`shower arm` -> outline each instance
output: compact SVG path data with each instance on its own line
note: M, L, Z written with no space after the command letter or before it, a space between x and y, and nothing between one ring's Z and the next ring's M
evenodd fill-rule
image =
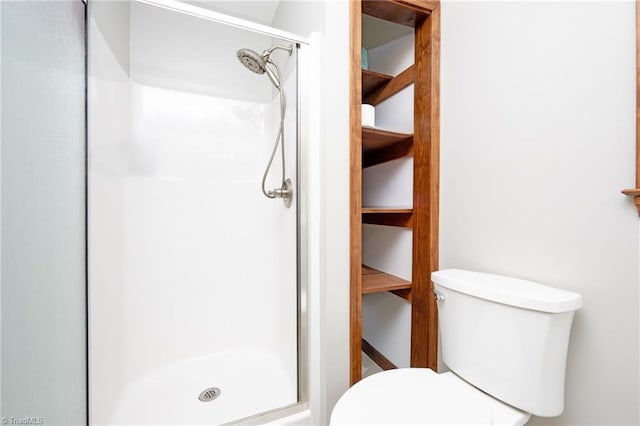
M276 50L282 50L287 51L289 55L291 55L293 50L293 45L289 45L288 47L278 46L279 45L275 45L267 49L262 52L262 56L266 59L269 58L272 53Z

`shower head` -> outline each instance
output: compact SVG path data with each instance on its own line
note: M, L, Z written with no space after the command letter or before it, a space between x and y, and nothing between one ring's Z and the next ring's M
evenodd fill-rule
M287 51L291 55L294 47L290 45L286 47L275 45L266 50L261 54L247 48L242 48L237 51L237 56L240 62L249 70L257 74L262 74L266 73L269 78L276 88L276 89L280 89L280 80L272 70L266 65L269 64L278 69L277 65L269 59L274 50L278 49Z
M250 49L244 48L237 51L237 56L240 62L248 69L253 72L257 74L264 74L267 68L266 67L267 58Z
M270 52L261 55L250 49L244 48L237 51L237 56L240 62L249 70L257 74L262 74L266 73L271 81L278 90L280 87L280 82L272 70L267 67L267 63L274 64L269 60Z

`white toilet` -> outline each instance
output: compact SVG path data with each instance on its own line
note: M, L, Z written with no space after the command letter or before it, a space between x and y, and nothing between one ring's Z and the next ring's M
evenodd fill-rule
M355 384L338 401L331 415L331 425L399 424L436 425L524 425L532 415L551 417L560 415L564 408L565 369L571 325L575 311L582 306L582 296L529 281L489 274L451 269L434 272L432 276L438 307L442 360L452 371L438 374L427 368L409 368L390 370L372 375Z

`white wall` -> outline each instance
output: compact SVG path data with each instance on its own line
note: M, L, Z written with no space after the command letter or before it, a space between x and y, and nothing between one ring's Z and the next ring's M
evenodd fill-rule
M620 190L633 185L635 133L635 31L634 2L445 2L442 6L442 30L440 266L500 273L539 281L583 294L584 306L576 315L569 349L565 413L556 419L533 419L530 424L638 424L638 217L630 200L620 194Z

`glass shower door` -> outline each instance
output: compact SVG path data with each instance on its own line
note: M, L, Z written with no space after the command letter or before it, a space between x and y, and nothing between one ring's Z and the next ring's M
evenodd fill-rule
M86 313L85 230L85 6L80 0L63 1L0 1L1 129L1 350L1 403L0 424L86 425Z
M222 424L298 403L297 158L297 49L292 41L141 2L89 2L89 188L90 400L92 422L103 424ZM292 181L294 197L290 209L279 199L267 199L261 191L262 176L272 154L280 123L280 84L286 97L285 140L285 176ZM278 48L269 57L279 68L280 76L250 72L238 60L236 52L244 47L261 53L273 46L292 47L291 54ZM282 163L279 149L265 183L268 190L280 187Z

